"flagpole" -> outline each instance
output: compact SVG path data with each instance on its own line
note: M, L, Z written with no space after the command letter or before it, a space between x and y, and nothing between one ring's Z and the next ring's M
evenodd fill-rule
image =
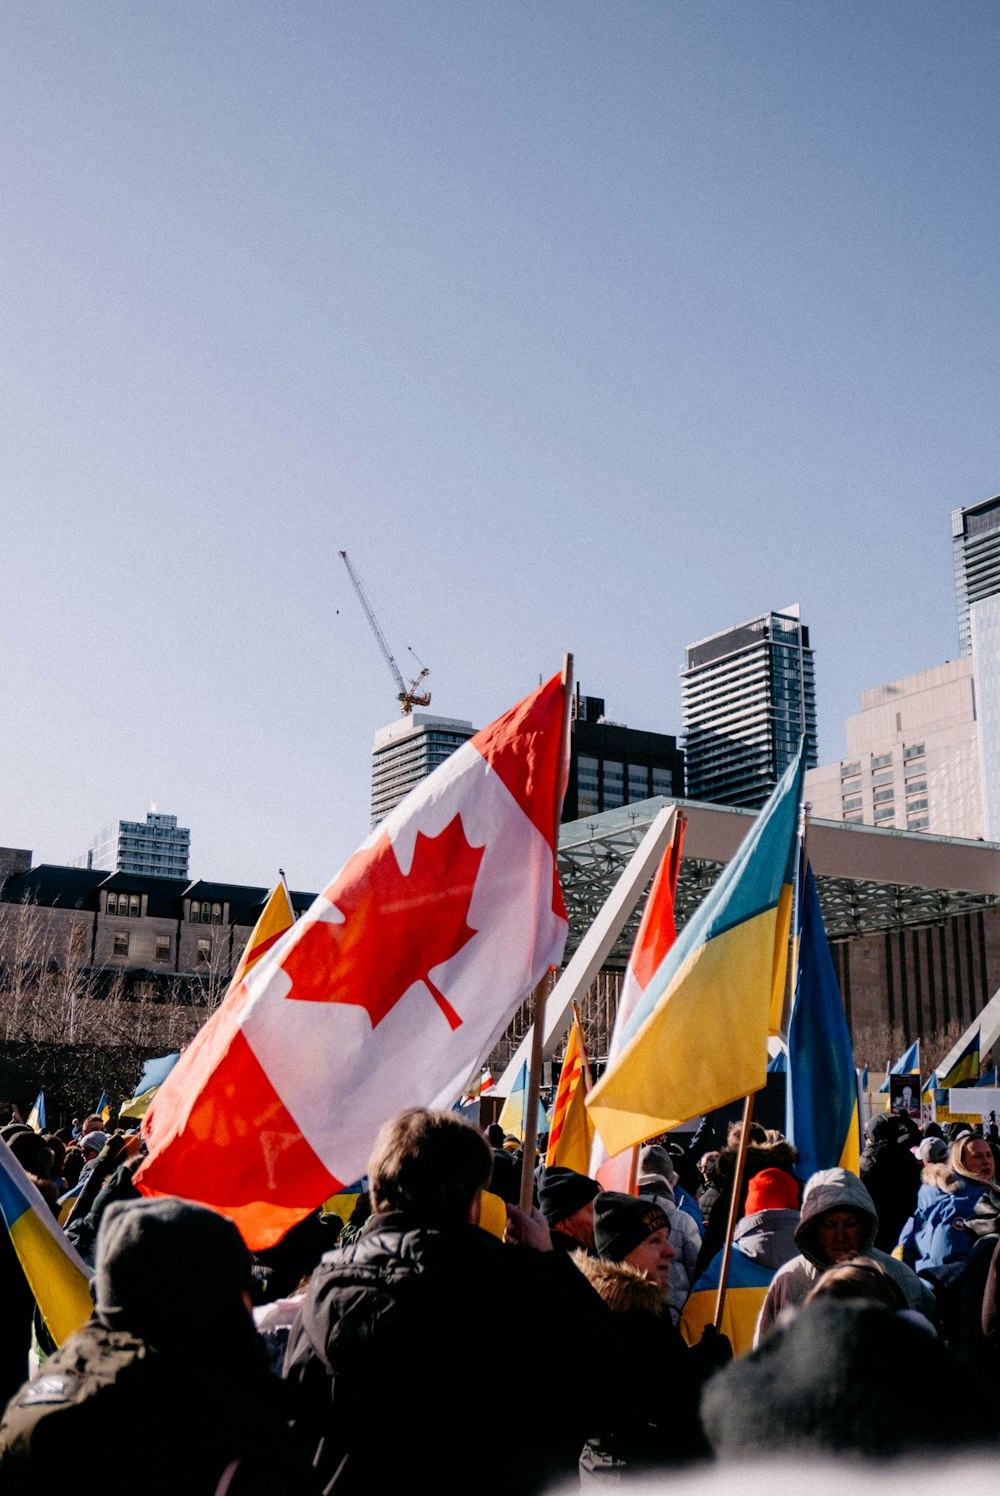
M714 1324L717 1331L721 1329L733 1243L734 1233L739 1214L752 1116L754 1092L745 1097L741 1137L737 1156L735 1173L717 1295Z
M535 988L532 999L532 1039L523 1125L522 1166L519 1205L526 1214L531 1214L534 1196L534 1175L538 1111L544 1043L545 1004L551 976L548 970ZM567 760L572 688L573 656L568 652L564 658L562 677L563 695L563 712L558 760L558 772L562 776ZM553 859L557 860L560 822L565 785L555 797L555 821L552 831Z

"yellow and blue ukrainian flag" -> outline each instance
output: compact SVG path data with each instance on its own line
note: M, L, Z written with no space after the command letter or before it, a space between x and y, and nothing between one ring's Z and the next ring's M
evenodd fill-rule
M90 1318L92 1307L88 1270L59 1227L43 1198L5 1142L0 1142L0 1212L29 1285L53 1339L60 1345Z
M797 976L788 1036L787 1111L786 1133L799 1151L801 1175L805 1179L820 1170L839 1167L858 1173L860 1153L857 1082L852 1046L835 971L821 915L815 878L807 861L798 902L799 926Z
M38 1133L46 1129L46 1117L44 1091L40 1091L28 1116L26 1125Z
M939 1087L946 1090L960 1086L978 1077L980 1066L980 1032L978 1026L972 1036L946 1074L939 1077L938 1083Z
M804 767L804 744L799 750L737 852L657 968L625 1026L617 1055L588 1096L587 1105L608 1152L615 1154L666 1129L760 1089L765 1084L768 1062L767 1037L781 1008L788 955L788 933Z
M879 1089L879 1093L888 1093L890 1089L889 1075L920 1075L920 1041L918 1037L909 1047L890 1067L885 1079Z
M176 1052L169 1055L149 1060L145 1063L142 1074L138 1082L135 1095L119 1109L119 1118L139 1119L144 1116L153 1097L180 1058L180 1053Z

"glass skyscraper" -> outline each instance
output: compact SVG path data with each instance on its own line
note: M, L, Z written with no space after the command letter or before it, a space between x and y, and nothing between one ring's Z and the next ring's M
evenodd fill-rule
M806 735L806 767L817 765L817 731L813 653L807 627L802 624L798 606L772 612L688 646L682 672L686 797L747 808L760 808L795 755L800 737Z
M972 652L970 605L1000 593L1000 495L977 504L952 511L952 529L960 654L966 655Z

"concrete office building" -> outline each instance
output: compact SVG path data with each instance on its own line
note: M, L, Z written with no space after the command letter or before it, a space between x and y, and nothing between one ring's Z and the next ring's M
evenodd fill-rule
M982 836L984 826L979 727L972 657L968 656L863 692L860 712L846 721L847 757L806 773L806 795L815 818L972 839Z
M952 532L960 653L967 656L973 648L970 614L970 607L977 602L1000 593L1000 495L979 503L952 511Z
M807 767L817 765L817 731L813 651L797 605L759 617L688 646L682 681L687 798L747 808L760 808L795 755L801 735L805 734Z
M475 733L472 722L413 712L376 731L372 755L371 824L376 827L404 798L407 794Z
M973 602L970 607L970 628L975 676L976 708L978 724L983 816L982 834L986 840L1000 842L1000 591L993 596Z
M659 796L677 797L684 793L684 755L673 736L636 729L606 719L604 699L577 694L575 698L569 775L561 819L564 823Z
M76 866L145 876L187 879L189 872L190 846L190 829L178 826L176 816L157 813L154 809L147 813L145 822L120 820L116 826L102 831L84 857L77 859Z

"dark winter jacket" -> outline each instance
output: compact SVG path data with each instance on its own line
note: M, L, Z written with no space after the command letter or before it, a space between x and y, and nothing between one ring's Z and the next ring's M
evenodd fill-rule
M433 1488L450 1492L472 1483L482 1493L534 1492L576 1471L579 1452L606 1400L614 1407L621 1364L614 1318L567 1255L508 1246L472 1225L438 1228L389 1212L371 1221L365 1235L350 1246L328 1253L318 1267L290 1336L284 1370L292 1401L294 1430L308 1459L315 1462L321 1489L343 1496L408 1485L420 1451L430 1451ZM510 1390L545 1376L545 1414L489 1453L490 1401L470 1368L480 1348L488 1358L491 1386ZM538 1333L547 1323L558 1336L560 1364L587 1369L587 1376L546 1376Z
M618 1318L626 1367L635 1384L634 1394L613 1419L607 1411L592 1431L579 1461L584 1488L592 1479L653 1468L670 1467L707 1456L708 1450L697 1416L701 1387L716 1368L730 1357L726 1340L713 1335L700 1345L687 1349L669 1318L664 1289L628 1263L589 1258L581 1252L576 1259L581 1271Z
M876 1208L879 1222L875 1245L887 1252L892 1252L906 1223L914 1212L921 1180L921 1166L906 1143L900 1141L899 1118L887 1114L877 1118L871 1125L868 1145L861 1155L859 1172Z
M205 1343L184 1357L160 1350L128 1331L109 1328L97 1315L67 1340L11 1401L0 1425L0 1487L6 1496L28 1496L63 1489L74 1458L86 1449L97 1453L101 1487L120 1488L134 1483L147 1496L213 1496L226 1469L233 1467L229 1496L296 1496L313 1491L308 1471L288 1433L283 1414L282 1385L268 1374L265 1355L247 1314L239 1355L231 1342L221 1344L206 1325ZM84 1485L97 1472L84 1470Z

